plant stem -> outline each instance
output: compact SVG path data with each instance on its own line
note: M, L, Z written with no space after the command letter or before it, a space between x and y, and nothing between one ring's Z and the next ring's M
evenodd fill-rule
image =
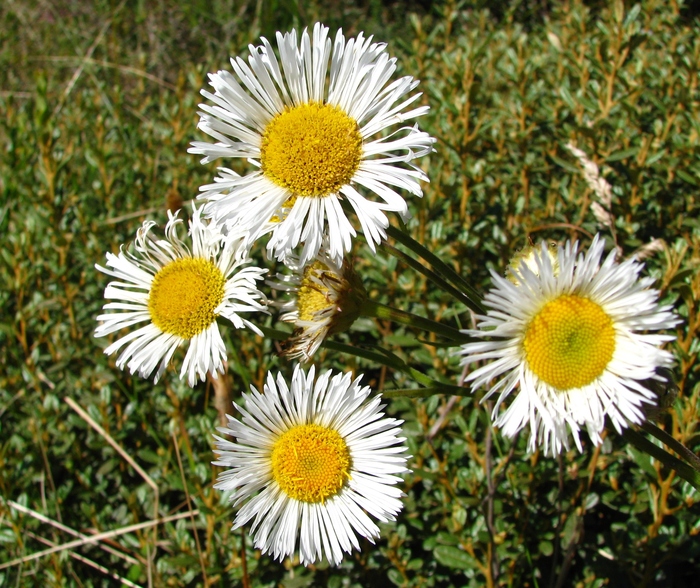
M434 269L439 274L458 288L469 301L468 307L476 312L484 314L484 310L481 304L481 296L466 280L423 245L414 239L407 233L390 225L387 229L387 235L391 237L428 262Z
M429 280L441 289L472 310L481 314L485 313L483 307L479 304L474 303L466 294L438 274L427 267L419 260L415 259L406 253L386 243L382 243L381 248L407 265L423 275Z
M656 445L640 434L628 427L623 433L623 437L636 448L661 462L665 465L673 470L682 478L692 485L696 490L700 490L700 473L687 464Z
M415 397L428 396L435 394L468 395L468 389L455 385L437 381L408 365L399 357L387 350L380 348L376 350L358 347L338 342L325 340L322 344L324 348L360 357L391 368L410 376L424 387L419 389L400 389L381 391L389 397L396 396L411 396ZM290 336L290 332L263 326L258 326L265 336L278 340L284 341Z
M700 473L700 457L693 452L665 431L648 420L641 424L641 428L658 439L668 447L679 455L696 470Z
M471 337L454 328L426 318L398 309L383 304L366 298L362 303L360 308L360 312L362 316L375 318L386 319L399 323L411 326L440 335L456 343L463 343L473 340Z

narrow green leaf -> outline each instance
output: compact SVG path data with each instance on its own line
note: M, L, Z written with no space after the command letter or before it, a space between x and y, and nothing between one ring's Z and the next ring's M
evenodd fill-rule
M463 550L456 547L441 545L435 548L433 553L437 561L443 565L452 568L460 569L464 570L473 568L475 564L473 558Z

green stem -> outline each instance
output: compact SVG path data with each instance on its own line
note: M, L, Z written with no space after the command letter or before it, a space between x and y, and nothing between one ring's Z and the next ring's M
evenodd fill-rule
M665 431L649 421L645 421L641 426L642 429L655 437L664 444L679 455L696 470L700 473L700 457L693 452Z
M648 454L676 472L682 478L692 485L695 489L700 491L700 473L687 464L656 445L639 433L628 427L623 434L624 438L639 450Z
M229 345L227 348L233 368L236 371L243 381L244 385L244 390L250 390L252 379L250 373L246 364L242 362L237 350L236 345ZM193 462L189 465L193 466Z
M360 357L391 368L408 375L425 387L420 389L382 391L382 395L393 391L395 396L426 396L439 393L457 395L466 395L468 389L450 384L437 381L410 366L394 354L386 350L377 351L358 347L338 342L325 340L321 346L327 349ZM283 341L287 339L291 334L290 332L263 326L258 326L265 336Z
M484 313L484 309L479 305L474 304L472 300L465 294L438 274L425 266L422 262L410 256L404 252L384 242L380 247L407 265L423 275L436 285L441 289L451 295L457 300L472 310L479 313Z
M395 398L399 397L414 398L419 398L428 397L437 394L447 394L457 396L469 396L469 388L459 388L455 390L456 387L445 387L442 384L415 389L390 389L382 390L382 395L387 398Z
M435 391L430 393L441 393L459 395L465 395L465 389L455 385L437 381L412 367L406 363L399 357L387 350L382 349L379 352L360 348L342 343L333 341L324 341L322 347L333 350L354 355L375 361L381 364L411 376L417 382L425 387L425 389L434 389Z
M457 343L465 343L473 340L473 338L452 327L447 326L435 321L398 309L383 304L369 299L365 299L360 306L360 312L362 316L389 320L414 327L437 334Z
M443 277L459 289L469 301L468 307L478 313L484 314L484 310L481 304L481 297L477 291L461 276L432 252L405 232L390 225L387 229L387 235L391 237L425 260Z

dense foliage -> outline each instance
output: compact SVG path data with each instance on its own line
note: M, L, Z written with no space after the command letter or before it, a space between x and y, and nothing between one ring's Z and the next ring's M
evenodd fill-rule
M108 343L92 337L107 279L93 268L131 239L144 218L163 220L211 179L215 165L201 166L186 147L199 139L196 111L207 72L226 67L228 59L262 36L320 20L351 35L362 30L388 42L402 73L419 78L430 112L420 125L437 138L436 153L420 162L432 180L422 200L412 199L409 231L483 292L490 283L488 268L502 272L513 254L530 240L589 239L600 230L624 257L641 252L662 296L684 320L672 345L679 396L657 423L697 453L700 404L700 206L700 42L697 18L684 6L659 0L601 8L573 1L562 4L502 2L493 12L461 2L405 3L345 2L335 4L243 1L50 3L21 0L0 5L0 285L0 565L76 538L9 504L13 502L89 536L196 509L195 515L122 534L95 546L76 547L73 552L101 566L101 570L62 551L0 570L2 586L111 586L118 576L139 585L354 586L446 586L693 586L700 571L700 498L690 485L611 431L599 449L588 444L554 459L526 452L524 434L511 443L490 427L489 404L470 398L389 399L388 413L403 417L411 453L404 510L396 524L385 525L377 547L366 542L338 568L279 563L252 550L243 533L230 531L233 514L212 486L219 469L211 465L212 433L219 417L210 384L188 388L172 369L158 386L122 372L101 352ZM373 256L358 245L354 260L371 297L463 328L471 323L470 313L386 253ZM338 339L358 344L383 346L437 377L458 384L464 377L457 358L415 336L408 327L364 319ZM260 387L267 369L291 371L291 365L276 356L277 343L231 329L226 332L233 400L251 384ZM377 390L411 387L409 378L363 360L325 349L320 365L359 372ZM604 206L587 184L569 142L586 153L612 188L612 202Z

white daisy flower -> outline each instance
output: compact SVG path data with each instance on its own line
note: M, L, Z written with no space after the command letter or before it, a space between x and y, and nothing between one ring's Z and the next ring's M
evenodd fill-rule
M572 433L577 448L582 451L579 433L581 427L585 427L593 443L600 444L606 415L619 433L630 423L640 424L644 419L643 403L653 404L657 396L644 381L658 379L657 369L672 365L672 355L659 347L675 337L647 332L671 328L679 322L668 306L659 305L657 291L649 288L655 280L638 276L644 266L631 259L617 264L614 251L601 263L605 243L596 236L586 254L578 254L578 243L558 247L556 265L544 243L534 261L524 262L507 279L492 273L495 286L484 298L488 316L479 316L478 329L465 332L488 341L464 344L462 365L484 360L490 362L468 375L473 390L492 385L485 398L499 393L493 413L494 423L508 436L513 436L529 422L531 433L528 447L532 452L538 443L543 443L546 452L558 453L569 446L567 426ZM517 388L516 396L505 411L499 414L500 405Z
M407 449L403 443L399 420L383 417L379 396L369 397L370 389L359 385L360 377L352 381L350 374L332 374L332 370L325 371L314 383L315 370L312 366L307 374L297 365L289 388L281 373L275 379L269 372L263 395L251 387L251 394L244 394L245 408L235 405L242 415L242 421L229 416L227 427L217 428L220 433L234 437L233 443L215 435L218 459L214 464L228 469L220 474L215 488L233 493L230 498L234 506L240 506L234 522L234 530L253 520L251 530L256 548L280 560L298 550L301 563L305 565L321 560L325 556L330 563L340 564L344 553L360 549L357 535L365 537L373 543L380 531L369 515L383 522L392 521L403 506L399 498L404 494L394 485L402 481L397 475L406 472Z
M294 273L277 275L277 280L267 282L271 287L289 294L291 298L279 304L281 311L280 320L294 324L295 329L293 335L286 341L284 355L288 357L309 361L326 338L331 334L346 331L359 316L361 304L366 298L366 292L360 278L346 259L340 265L321 248L316 258L305 265L301 264L296 256L291 256L285 259L285 263Z
M230 236L224 242L218 225L202 222L199 211L195 207L190 225L191 246L186 245L177 233L182 220L169 212L169 220L165 228L165 240L154 240L149 233L155 222L147 220L137 232L133 253L122 250L118 255L107 253L107 268L96 265L98 270L119 280L109 283L105 291L105 299L117 301L105 304L103 310L118 311L99 315L96 320L102 321L94 333L97 338L143 322L149 323L120 338L106 348L104 353L111 355L126 346L116 362L121 370L127 365L132 374L138 372L143 377L149 377L158 365L155 381L159 379L177 348L185 341L190 341L179 378L187 374L189 384L193 387L198 378L204 380L208 371L214 378L223 371L227 353L216 320L220 316L229 320L237 328L248 328L261 335L260 330L239 314L265 310L265 296L257 288L256 284L267 270L254 267L240 268L249 261L244 256L243 239Z
M189 152L203 155L202 164L224 157L245 158L258 169L242 177L224 168L213 184L202 187L206 215L251 232L251 242L270 230L269 252L280 260L303 241L302 264L315 257L326 232L330 237L329 254L339 261L351 247L351 238L356 234L340 203L344 198L353 207L371 249L386 237L387 211L397 212L404 218L409 217L406 201L393 188L403 189L422 197L419 181L428 177L411 161L432 151L433 138L416 127L403 126L386 135L385 129L427 113L428 105L408 109L422 94L411 94L419 82L408 76L389 82L396 68L396 59L387 56L385 43L372 43L372 38L365 39L362 33L347 41L339 30L333 44L328 37L328 28L316 23L311 37L305 29L298 44L296 31L277 35L279 59L265 37L260 47L249 46L248 64L240 57L230 59L235 75L223 70L209 76L215 92L201 91L214 105L201 104L199 128L215 139L217 143L194 142ZM367 199L357 188L377 194L379 201Z

